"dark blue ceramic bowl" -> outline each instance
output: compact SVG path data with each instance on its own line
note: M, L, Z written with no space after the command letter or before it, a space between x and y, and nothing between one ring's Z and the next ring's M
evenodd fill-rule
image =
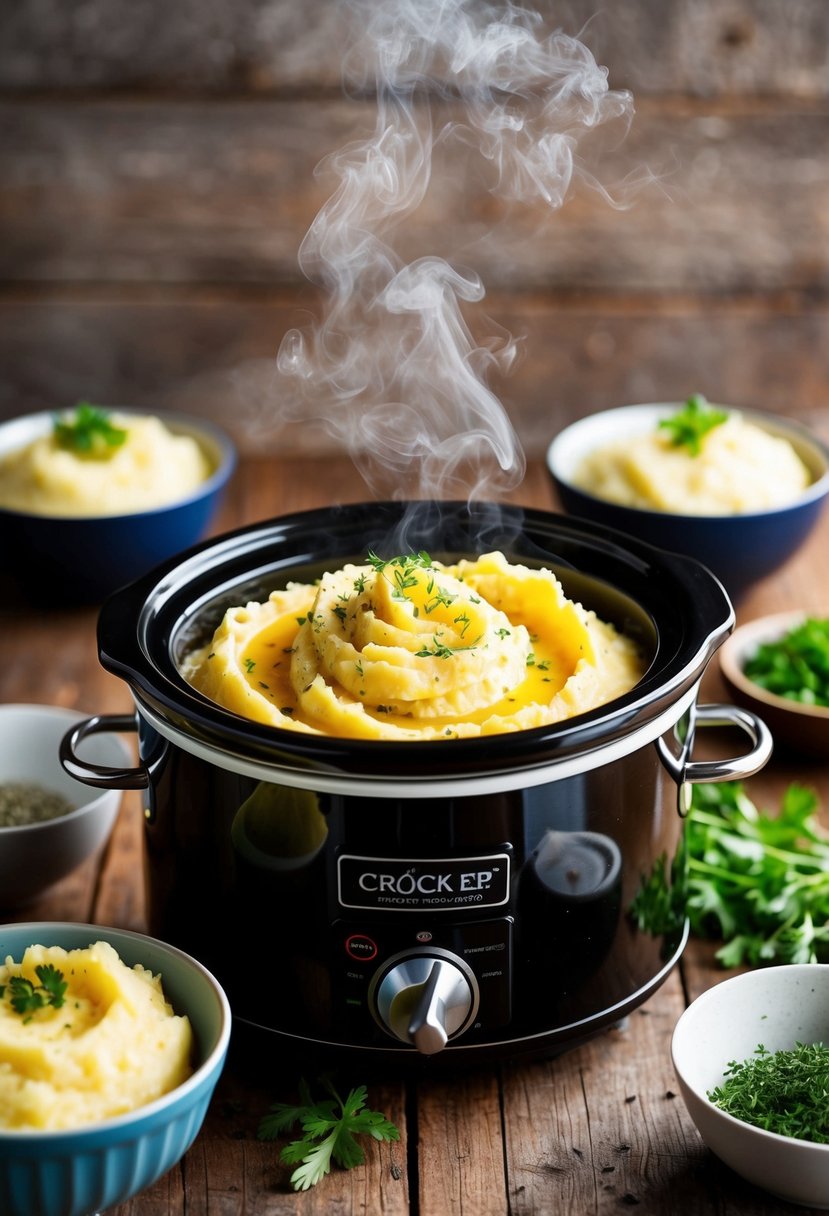
M156 414L173 434L193 436L206 452L214 471L195 492L166 506L123 514L102 516L50 516L0 508L0 543L5 573L28 600L38 605L99 603L116 589L147 572L158 563L193 545L206 534L236 463L236 448L219 427L190 415L118 408L118 414ZM21 417L0 425L0 459L52 430L52 411Z
M651 431L659 420L681 408L681 402L625 406L586 416L562 430L547 448L547 467L563 508L570 514L601 523L669 551L688 554L704 563L720 580L733 600L740 598L750 586L772 573L792 557L815 526L829 493L829 447L806 428L793 421L758 411L740 410L745 418L773 435L789 441L812 474L812 481L806 491L790 505L736 515L687 515L625 506L599 498L574 485L570 478L588 452L612 441Z

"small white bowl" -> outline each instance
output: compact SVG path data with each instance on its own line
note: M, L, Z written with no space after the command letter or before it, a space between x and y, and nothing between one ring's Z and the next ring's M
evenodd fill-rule
M772 1133L744 1122L716 1107L706 1095L723 1082L728 1064L751 1059L760 1043L770 1052L792 1049L797 1043L829 1045L829 965L806 964L763 967L722 981L696 999L677 1021L672 1040L672 1058L685 1104L707 1147L731 1168L752 1183L788 1202L829 1210L829 1146Z
M0 909L10 909L26 905L57 881L67 876L105 843L114 827L122 796L119 790L94 791L65 772L59 760L59 746L64 733L88 715L60 707L31 704L0 704L0 784L12 782L35 783L66 798L76 808L62 816L31 824L0 828ZM122 769L134 766L134 759L125 741L116 734L103 734L84 741L84 758L94 763Z

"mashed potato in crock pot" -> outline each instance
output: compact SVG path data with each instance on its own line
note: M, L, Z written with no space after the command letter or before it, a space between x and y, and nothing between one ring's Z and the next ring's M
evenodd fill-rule
M67 951L60 947L30 946L19 964L8 957L0 971L0 1130L70 1129L121 1114L157 1099L183 1082L191 1073L192 1030L188 1018L176 1015L164 997L160 978L139 966L128 968L111 945L100 941L87 948ZM52 966L60 972L67 987L59 1007L48 1003L32 1011L20 1013L12 1006L12 977L21 976L39 990L39 966Z
M630 690L644 670L634 643L565 595L553 572L508 563L502 553L494 553L444 566L422 554L342 567L311 585L293 583L271 594L267 601L229 608L209 644L185 657L181 674L199 691L222 706L255 721L289 729L349 738L415 740L471 737L547 725L594 708Z
M66 516L117 515L161 506L187 497L213 473L210 460L195 439L186 435L174 435L158 417L111 413L107 421L126 432L126 438L118 446L97 447L92 454L61 446L54 432L43 435L0 461L0 504L2 508L43 515Z
M699 454L693 454L687 447L675 446L663 430L614 441L595 450L585 458L572 477L575 485L598 497L630 507L692 515L738 514L781 506L795 500L811 482L811 475L789 442L762 429L734 412L720 425L715 426L701 437Z

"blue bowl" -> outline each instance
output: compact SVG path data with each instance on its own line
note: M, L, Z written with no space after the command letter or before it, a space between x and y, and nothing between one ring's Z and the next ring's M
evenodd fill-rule
M174 434L192 436L207 454L213 470L209 478L190 495L158 508L116 515L84 516L53 516L0 508L0 546L4 559L4 571L26 598L43 607L55 603L98 604L115 590L150 570L162 561L195 544L204 536L219 506L227 484L236 466L236 450L228 436L211 423L185 414L153 412ZM53 412L43 412L0 423L0 458L51 432ZM118 414L148 414L152 412L118 408Z
M659 420L679 410L681 403L662 403L621 407L589 415L564 428L549 445L546 457L547 468L564 510L570 514L601 523L666 550L691 556L705 564L721 582L733 600L739 599L753 584L773 573L793 556L815 527L829 492L829 447L806 428L793 421L759 411L739 410L743 417L773 435L789 441L811 473L812 481L804 493L789 505L734 515L689 515L630 507L604 500L572 484L572 476L586 454L607 443L653 430Z
M133 932L92 925L44 922L0 926L0 957L21 958L27 946L37 943L73 949L101 940L109 942L128 966L138 963L161 976L165 994L177 1013L189 1016L196 1041L196 1069L190 1078L167 1095L130 1113L68 1131L0 1131L0 1213L4 1216L87 1216L123 1202L155 1182L186 1153L199 1132L226 1059L232 1018L227 998L215 978L196 960L168 944Z

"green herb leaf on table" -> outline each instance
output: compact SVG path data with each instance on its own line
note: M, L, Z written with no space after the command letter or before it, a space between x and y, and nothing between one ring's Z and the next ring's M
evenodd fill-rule
M786 789L777 815L760 811L749 798L741 782L695 785L686 830L688 857L688 913L693 934L723 941L716 955L723 966L829 962L829 834L816 818L817 800L814 792L794 782Z
M110 413L86 402L81 402L77 406L73 417L60 417L56 415L53 419L53 433L58 446L81 455L96 459L107 458L127 440L127 430L113 425L110 421Z
M319 1082L331 1096L315 1101L304 1078L299 1083L299 1104L275 1103L259 1123L258 1138L271 1141L299 1124L304 1135L281 1149L280 1158L286 1164L299 1164L290 1177L294 1190L306 1190L317 1184L330 1172L332 1161L347 1170L365 1161L363 1150L354 1137L358 1135L369 1135L378 1141L399 1141L399 1131L383 1114L366 1108L367 1092L365 1085L351 1090L343 1101L328 1077L320 1077Z
M677 447L685 447L692 456L700 455L703 437L711 430L727 421L729 412L709 406L704 396L696 394L688 398L681 410L659 422L658 426L668 432L671 445Z
M720 1109L745 1122L774 1133L822 1144L829 1143L829 1047L821 1043L808 1044L798 1043L793 1049L770 1052L761 1043L755 1050L753 1058L740 1062L730 1062L723 1083L708 1093L709 1099Z

